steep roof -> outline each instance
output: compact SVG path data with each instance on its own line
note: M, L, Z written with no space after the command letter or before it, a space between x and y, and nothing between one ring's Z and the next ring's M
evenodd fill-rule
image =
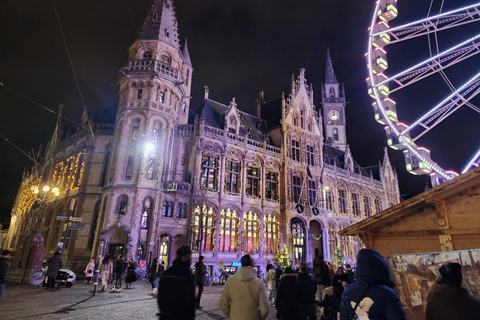
M325 83L338 83L334 72L330 54L329 49L327 49L327 53L326 70L326 78Z
M178 31L177 20L174 9L173 0L152 0L152 6L142 27L139 35L139 39L146 40L159 40L175 48L179 49Z
M324 162L331 165L335 166L339 168L345 169L345 152L330 145L324 144L323 150L324 154ZM363 175L363 176L370 177L370 174L365 171L354 159L353 162L353 168L355 173ZM373 177L379 181L379 174L377 178ZM372 166L367 168L373 168Z

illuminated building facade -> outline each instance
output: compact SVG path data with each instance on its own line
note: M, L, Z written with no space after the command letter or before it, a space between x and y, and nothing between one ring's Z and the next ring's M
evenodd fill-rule
M256 100L256 115L248 114L240 110L234 97L227 105L210 99L208 87L204 87L204 102L194 110L190 110L190 94L193 69L186 43L181 48L172 0L163 0L153 4L138 38L130 47L128 64L119 73L119 101L115 119L109 123L93 117L84 117L85 128L66 138L60 118L42 164L24 176L12 214L9 242L10 249L20 248L22 234L28 234L38 212L29 193L32 185L47 184L61 188L60 196L48 202L42 214L40 230L45 239L45 250L47 255L53 252L64 235L64 220L55 220L56 216L67 216L71 199L76 199L75 217L82 217L83 230L72 230L72 239L66 251L68 261L81 265L92 255L123 252L130 258L147 260L158 256L168 264L174 259L176 250L180 245L190 244L196 256L201 253L209 266L230 265L246 253L251 253L259 266L275 258L282 245L287 246L294 261L312 261L315 255L322 254L329 260L339 245L347 257L354 258L362 243L356 238L338 237L337 231L399 202L398 180L386 153L381 165L362 168L353 159L346 140L345 93L341 84L337 82L329 53L327 59L327 74L320 99L323 114L315 104L312 85L307 84L304 68L292 79L290 91L270 101L264 101L263 91ZM94 139L87 129L92 124Z

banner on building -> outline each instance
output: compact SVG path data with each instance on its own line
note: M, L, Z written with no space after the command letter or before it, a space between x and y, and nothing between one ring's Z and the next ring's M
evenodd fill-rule
M431 253L407 254L394 254L389 257L388 262L391 270L394 274L399 295L402 302L407 320L423 320L426 303L426 299L430 290L434 285L439 273L439 269L444 263L451 262L456 262L462 265L462 272L465 284L472 294L480 297L480 249L468 250Z

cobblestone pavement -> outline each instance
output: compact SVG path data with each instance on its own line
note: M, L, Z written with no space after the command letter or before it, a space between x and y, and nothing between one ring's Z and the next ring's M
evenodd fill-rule
M94 320L112 319L127 320L138 319L147 320L159 318L155 316L158 311L156 300L150 294L150 285L142 281L136 281L132 289L124 289L119 293L104 292L92 297L93 285L86 285L82 283L76 283L73 287L50 290L40 287L34 287L30 285L22 285L7 283L4 292L4 296L0 301L0 320L26 319L51 320L58 319ZM226 319L218 305L220 294L223 286L214 286L203 291L202 302L203 310L197 312L197 320ZM275 309L271 306L268 320L275 319Z

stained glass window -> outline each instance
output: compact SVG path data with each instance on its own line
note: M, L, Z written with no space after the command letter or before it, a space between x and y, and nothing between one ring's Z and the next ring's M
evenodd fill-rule
M225 192L230 193L236 194L239 193L240 183L240 171L241 165L239 161L231 160L227 160L226 166L225 187Z
M219 249L220 252L233 252L237 251L237 247L238 241L237 237L238 229L238 223L239 219L236 211L229 208L221 211L220 232L219 242L220 240Z
M243 224L245 235L245 243L246 245L244 249L245 252L254 253L258 253L259 247L259 230L260 226L258 216L255 212L250 211L243 214Z
M279 226L277 218L271 214L267 214L264 220L264 249L265 253L278 253L279 241L278 243Z
M247 180L246 188L246 192L247 196L258 198L260 195L261 168L257 167L253 165L249 165L246 170Z
M200 180L200 185L201 189L206 189L212 191L217 191L218 179L218 170L219 160L218 155L214 155L209 153L204 152L202 158L202 168Z

